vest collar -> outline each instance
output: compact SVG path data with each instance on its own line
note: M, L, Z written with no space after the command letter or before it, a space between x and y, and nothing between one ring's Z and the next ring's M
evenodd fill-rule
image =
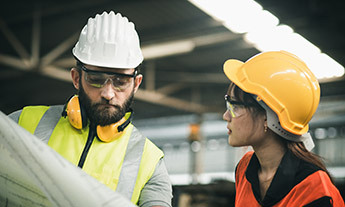
M306 177L317 170L316 167L297 158L288 150L284 155L278 168L269 187L263 200L261 200L260 195L260 189L258 175L258 171L260 167L260 164L257 157L254 153L250 161L246 171L246 176L247 180L251 183L254 195L257 201L263 206L271 206L277 203L289 193L291 189Z

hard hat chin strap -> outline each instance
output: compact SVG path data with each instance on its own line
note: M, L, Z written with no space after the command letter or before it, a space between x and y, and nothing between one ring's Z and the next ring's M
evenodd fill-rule
M308 151L311 151L315 146L315 145L312 138L311 134L309 133L310 132L306 133L301 136L301 140Z
M286 139L295 142L303 142L304 145L308 151L311 151L314 147L315 145L311 136L309 132L302 135L297 135L289 132L283 128L280 124L279 119L275 112L268 106L267 106L265 102L261 100L257 102L265 109L267 118L267 127L277 134ZM255 95L254 94L253 96L256 101L257 99Z

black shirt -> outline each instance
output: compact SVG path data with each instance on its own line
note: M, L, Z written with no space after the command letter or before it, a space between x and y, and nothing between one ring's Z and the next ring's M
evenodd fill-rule
M245 174L247 179L252 185L253 193L257 201L263 206L273 206L286 196L290 191L295 186L302 181L307 177L313 173L322 169L310 163L300 159L296 157L293 153L288 150L283 157L263 200L261 200L260 192L260 188L258 176L258 171L260 168L260 164L254 152L247 169ZM332 206L330 197L323 197L313 202L311 206L324 206L322 207Z

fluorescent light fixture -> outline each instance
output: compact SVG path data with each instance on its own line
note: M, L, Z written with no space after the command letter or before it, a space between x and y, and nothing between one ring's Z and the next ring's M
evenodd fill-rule
M195 48L195 45L193 41L187 40L183 40L181 41L175 41L167 42L159 44L155 44L142 47L142 52L145 59L151 59L156 58L173 55L185 53L190 52Z
M292 28L286 25L278 25L278 26L271 28L268 30L260 30L249 32L244 35L244 39L248 42L252 44L261 51L284 50L288 51L298 56L303 59L304 56L308 54L317 54L321 53L320 49L300 35L294 32Z
M308 57L309 58L305 60L306 63L311 69L316 76L317 77L321 77L325 79L328 78L340 77L344 75L344 67L337 62L326 54L324 53L320 53L316 55Z
M244 34L244 40L251 44L260 51L269 51L286 50L296 55L302 59L314 73L318 79L324 79L344 76L344 67L326 54L321 52L319 48L297 33L295 33L293 29L287 25L280 25L278 18L268 11L264 10L262 6L253 0L188 0L193 4L218 21L222 22L224 26L234 33Z

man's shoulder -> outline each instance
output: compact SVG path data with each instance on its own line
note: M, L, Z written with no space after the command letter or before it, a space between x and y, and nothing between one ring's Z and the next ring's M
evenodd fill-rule
M34 118L35 117L39 119L40 118L49 110L47 109L54 109L52 110L59 112L57 113L51 113L60 115L62 111L63 107L63 105L50 105L52 106L44 105L29 105L31 106L26 106L19 110L13 112L8 115L8 117L18 123L19 119L24 119L29 118L29 120Z

